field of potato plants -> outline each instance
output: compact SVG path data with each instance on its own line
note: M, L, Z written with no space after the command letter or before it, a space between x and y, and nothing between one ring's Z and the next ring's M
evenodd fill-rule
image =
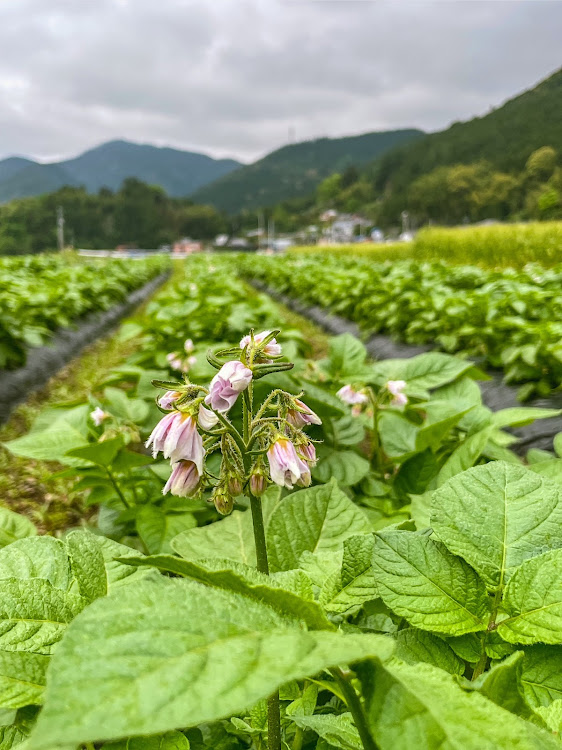
M22 468L22 487L28 467L44 466L83 520L45 535L33 516L0 506L0 749L172 750L561 750L562 700L562 433L555 437L552 451L520 450L511 428L560 415L553 409L520 406L493 412L483 404L479 380L483 374L472 360L439 350L404 359L371 361L361 340L349 334L329 338L246 283L244 276L258 277L275 287L390 332L419 338L454 317L442 348L521 368L511 379L532 380L537 389L553 388L562 360L551 325L562 307L559 269L499 273L431 265L380 265L353 259L308 257L250 258L212 254L175 262L172 279L115 334L124 357L96 372L93 387L58 404L46 397L25 430L4 432L3 455ZM532 326L550 331L535 353L505 361L508 336L517 350ZM487 351L488 333L495 324L502 333L495 349Z
M243 267L250 278L257 279L290 296L312 305L317 305L357 323L366 334L381 332L410 344L434 344L444 351L472 358L481 365L504 370L506 382L523 384L520 393L523 400L535 394L545 397L562 382L562 263L547 269L531 264L522 269L486 270L474 265L449 265L443 262L422 262L411 260L376 262L370 256L359 257L321 252L289 255L282 259L266 257L248 259Z

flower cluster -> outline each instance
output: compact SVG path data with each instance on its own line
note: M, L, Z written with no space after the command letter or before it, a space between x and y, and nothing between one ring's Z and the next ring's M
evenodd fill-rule
M190 370L197 361L197 358L192 353L194 349L194 345L192 339L187 339L184 343L184 350L186 357L177 352L172 352L167 355L166 358L171 369L186 373Z
M235 498L245 492L258 497L262 495L271 481L290 490L295 486L305 487L311 484L311 470L316 462L316 451L313 443L302 430L308 426L321 424L320 418L300 398L281 390L274 390L254 413L252 381L270 373L291 368L292 364L275 362L282 356L282 348L275 338L279 331L265 331L243 337L238 347L208 355L209 362L218 369L208 388L190 383L186 376L184 384L155 381L155 385L167 389L157 402L164 415L146 442L155 457L160 453L171 462L172 472L162 492L182 496L194 496L207 487L212 488L212 499L217 509L224 514L232 510ZM212 476L205 468L205 457L213 451L221 451L221 466L219 476ZM243 393L241 428L239 412L233 418L232 410ZM189 353L188 341L185 348Z
M352 414L357 417L361 412L365 404L369 403L369 392L373 400L375 399L374 395L369 387L363 388L356 390L351 384L347 384L337 391L337 396L345 403L352 405ZM408 385L405 380L390 380L385 383L378 400L381 404L387 403L391 406L396 407L404 407L408 402L408 398L404 391ZM385 394L389 394L392 398L389 401Z

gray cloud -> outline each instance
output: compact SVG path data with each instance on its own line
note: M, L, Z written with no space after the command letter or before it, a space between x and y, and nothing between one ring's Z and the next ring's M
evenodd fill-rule
M71 155L110 138L122 137L250 160L286 142L290 126L299 140L320 135L341 135L379 129L414 126L438 130L452 121L483 113L542 78L560 65L559 30L562 26L562 3L534 0L485 0L436 2L409 0L158 0L4 0L0 5L0 157L16 153L49 158Z

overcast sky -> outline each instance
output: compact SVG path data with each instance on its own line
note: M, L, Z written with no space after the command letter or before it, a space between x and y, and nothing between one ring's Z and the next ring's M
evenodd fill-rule
M429 130L445 128L450 122L484 113L562 66L562 1L456 0L429 2L419 0L0 0L0 157L18 154L49 160L73 155L109 139L120 138L171 146L249 161L287 142L292 128L297 140L414 126Z

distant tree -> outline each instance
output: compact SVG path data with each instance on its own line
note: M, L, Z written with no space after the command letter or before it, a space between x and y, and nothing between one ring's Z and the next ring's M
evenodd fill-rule
M342 178L339 173L335 173L321 182L317 189L317 199L320 206L326 206L331 205L338 195L341 189Z
M545 146L534 151L529 157L526 163L525 168L526 174L532 179L538 181L545 182L552 176L557 165L558 156L556 150L549 146Z

